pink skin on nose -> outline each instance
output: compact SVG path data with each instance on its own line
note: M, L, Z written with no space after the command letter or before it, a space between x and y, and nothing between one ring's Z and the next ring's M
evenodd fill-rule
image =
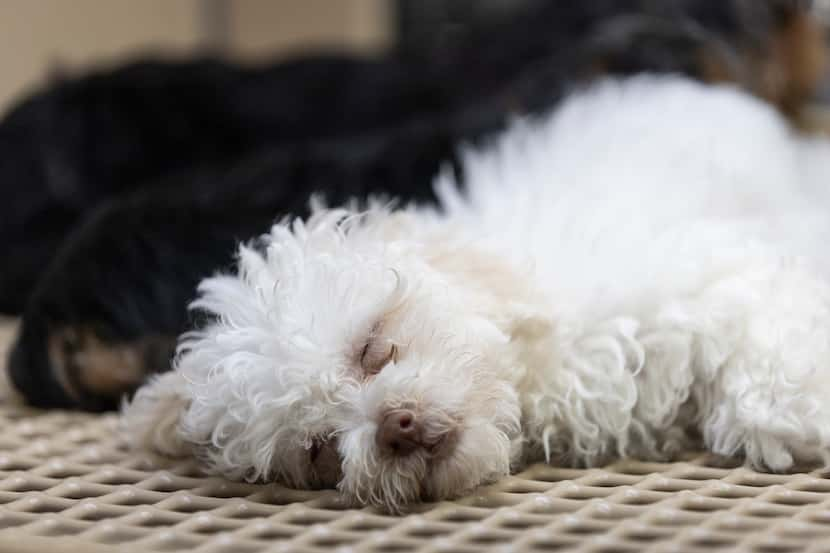
M387 413L379 424L376 434L376 442L380 449L389 454L399 456L407 456L419 449L423 449L434 455L438 453L447 454L455 441L453 437L456 432L449 432L437 439L427 440L423 435L423 430L414 413L407 410L396 410Z

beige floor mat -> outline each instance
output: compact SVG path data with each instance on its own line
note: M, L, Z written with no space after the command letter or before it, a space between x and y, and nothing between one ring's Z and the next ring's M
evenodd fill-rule
M115 417L55 412L38 412L0 402L0 553L110 553L191 551L200 553L315 552L360 553L523 551L542 553L568 551L603 553L747 551L755 553L830 552L830 478L817 472L791 475L758 474L743 468L725 468L706 456L692 456L688 461L670 464L621 462L602 469L572 470L539 465L458 501L423 506L407 517L389 517L371 510L347 510L335 492L301 492L277 486L232 483L200 475L193 464L127 453L117 437Z

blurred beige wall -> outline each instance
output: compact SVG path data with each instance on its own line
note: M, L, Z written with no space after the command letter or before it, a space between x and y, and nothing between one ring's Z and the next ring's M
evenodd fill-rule
M342 49L370 53L383 49L391 40L392 19L388 0L0 0L0 112L4 111L19 95L45 82L52 71L76 71L95 64L111 63L149 51L185 55L208 48L217 49L232 58L256 60L311 49Z
M245 57L257 57L275 52L290 53L301 49L325 47L342 47L369 53L379 50L390 44L392 39L392 22L391 3L387 0L230 0L229 29L229 47L233 54Z

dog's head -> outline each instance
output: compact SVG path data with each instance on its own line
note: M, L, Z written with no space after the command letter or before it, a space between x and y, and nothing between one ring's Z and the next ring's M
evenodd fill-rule
M211 313L216 321L183 340L177 366L189 383L190 406L181 421L181 431L219 472L252 479L274 479L299 487L337 487L353 500L398 510L412 501L447 498L508 473L520 449L520 408L514 384L521 375L512 353L510 333L493 317L481 284L486 278L467 283L448 267L465 265L440 238L425 244L408 214L375 210L360 216L340 211L319 211L306 223L277 225L258 248L241 248L237 276L220 276L204 281L196 307Z

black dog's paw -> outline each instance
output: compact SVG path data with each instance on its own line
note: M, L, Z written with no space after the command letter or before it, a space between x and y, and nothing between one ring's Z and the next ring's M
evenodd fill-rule
M104 206L86 223L69 236L61 253L46 269L28 303L21 322L19 334L9 357L8 369L11 382L30 404L41 407L78 408L95 411L117 408L122 397L129 395L151 374L169 370L177 337L193 320L186 310L199 279L230 263L237 238L235 233L222 237L222 224L211 225L189 211L198 211L189 203L176 207L160 205L153 195L140 197ZM263 221L256 221L258 228L267 228Z
M92 327L85 325L74 326L68 325L55 328L31 330L24 328L8 359L8 372L11 383L29 404L39 407L78 408L93 411L116 409L122 398L130 395L152 374L168 370L175 350L176 335L148 335L128 342L100 336Z

